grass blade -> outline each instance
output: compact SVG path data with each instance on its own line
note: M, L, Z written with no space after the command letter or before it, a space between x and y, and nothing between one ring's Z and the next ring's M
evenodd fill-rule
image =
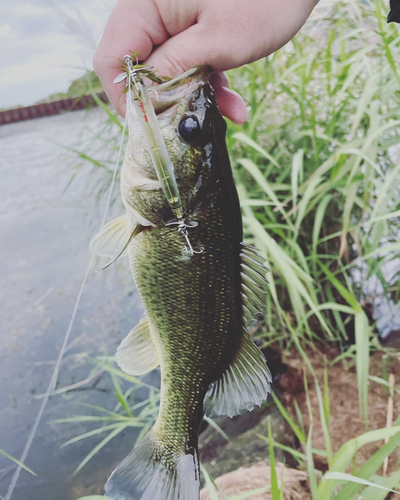
M200 465L200 469L204 477L206 485L208 489L209 497L210 495L211 500L220 500L219 497L215 484L213 480L206 469L203 465Z
M317 483L314 463L313 459L312 448L312 438L313 426L311 423L310 427L306 447L307 466L307 470L309 475L309 484L312 497L313 500L318 500Z
M273 397L274 402L278 408L284 418L290 426L296 436L302 444L304 444L308 441L305 435L289 414L273 391L271 391L272 399Z
M1 449L0 450L0 454L1 454L19 466L34 476L37 476L37 474L21 462L17 459L9 454L5 451Z
M385 478L379 477L379 476L375 479L374 486L368 486L362 493L359 500L384 500L388 497L387 490L377 491L376 485L379 485L392 491L393 491L393 488L399 487L400 483L400 471L397 471L389 477Z
M232 137L237 140L249 146L258 152L267 159L278 168L280 169L281 168L279 164L272 155L271 155L263 148L244 133L242 132L237 132L239 133L235 133Z
M268 420L268 428L269 448L270 470L272 500L280 500L281 494L278 483L275 461L274 449L273 442L270 417Z
M359 396L360 412L364 418L366 429L368 426L368 399L369 377L369 366L370 362L369 349L369 342L370 328L368 319L364 311L361 311L355 314L355 327L356 349L356 360L357 376Z
M230 441L230 438L212 418L205 416L204 415L204 420L212 427L228 442Z
M384 444L378 451L374 453L360 469L356 475L361 478L366 479L371 478L378 470L382 465L386 457L388 457L400 444L400 432L390 439L388 443ZM347 500L354 497L362 488L362 486L356 483L351 483L349 482L343 486L340 492L334 498L334 500ZM375 488L373 493L377 494Z
M77 436L65 442L61 445L61 449L62 448L86 438L106 432L120 426L121 424L119 423L117 424L110 425L108 426L104 426L85 433Z
M400 494L400 493L376 483L366 480L350 474L337 472L328 472L324 474L324 479L331 480L335 480L341 483L344 482L352 482L363 485L368 486L375 488L384 490L391 493Z
M78 473L104 446L120 433L128 426L124 424L116 428L111 432L99 443L93 449L80 463L74 471L72 475L74 476L78 474Z
M378 441L383 441L386 437L390 438L400 432L400 425L389 428L385 428L367 432L346 442L335 455L330 466L330 472L334 473L339 472L344 472L352 460L355 454L360 448L366 444ZM324 476L318 486L318 492L319 498L330 499L336 482Z

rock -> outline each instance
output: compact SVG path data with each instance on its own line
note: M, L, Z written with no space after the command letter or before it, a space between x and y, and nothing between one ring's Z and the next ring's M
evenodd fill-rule
M271 422L272 435L276 441L293 448L297 449L297 441L292 431L274 404L270 403L265 407L234 418L220 419L216 422L229 437L229 441L225 440L218 431L210 426L200 435L199 444L201 461L209 473L214 477L236 470L241 466L267 459L269 455L268 443L258 436L268 436L268 422ZM295 462L291 454L286 453L275 447L276 459L284 462L290 466L294 466Z
M384 347L400 350L400 330L392 330L387 336L380 339L381 342Z
M260 462L247 467L241 467L235 471L226 474L215 480L218 487L224 494L228 500L232 496L259 489L266 488L265 491L259 491L244 498L251 500L268 500L272 499L270 488L271 471L269 465L264 462ZM311 496L307 486L307 480L308 476L306 472L285 467L282 463L276 462L276 469L279 485L284 484L284 500L311 500ZM201 491L200 500L210 500L207 487ZM220 495L221 499L225 497Z

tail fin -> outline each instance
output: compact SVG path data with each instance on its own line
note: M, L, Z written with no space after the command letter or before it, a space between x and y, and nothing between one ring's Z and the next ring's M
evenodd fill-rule
M200 483L199 476L199 465L197 455L197 450L193 449L190 453L179 456L163 447L153 436L152 430L117 467L110 477L105 487L105 495L112 500L199 500Z

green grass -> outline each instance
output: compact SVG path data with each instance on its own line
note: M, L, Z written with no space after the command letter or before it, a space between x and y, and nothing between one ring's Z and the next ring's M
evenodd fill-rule
M134 428L138 430L138 440L145 436L152 427L158 413L159 389L137 378L127 374L115 367L113 361L108 358L101 357L93 360L95 372L100 367L108 373L113 384L115 399L115 406L111 411L102 407L88 404L81 405L86 409L87 413L75 415L66 418L54 420L53 424L67 424L71 426L84 423L92 428L86 432L78 435L63 443L62 447L69 446L86 439L96 436L101 437L100 441L93 448L80 462L73 473L75 475L80 472L89 461L109 442L120 433L129 428ZM145 399L138 401L136 397L136 389L145 388L147 395ZM124 383L129 386L124 392L121 387Z
M17 459L11 455L6 452L5 450L1 449L0 450L0 454L4 456L11 461L18 465L25 470L34 476L37 476L37 474L21 462Z
M274 342L282 348L299 350L310 373L313 369L305 353L305 347L335 343L343 353L337 360L356 367L360 410L365 422L365 433L343 445L339 451L333 452L329 432L330 397L327 376L322 389L316 380L319 403L319 415L325 440L325 450L312 450L312 426L306 431L302 422L293 418L277 400L278 406L302 444L302 450L289 450L308 472L313 500L384 499L389 490L399 485L400 477L397 472L386 478L378 476L379 467L400 443L399 427L368 432L369 359L371 351L380 349L368 313L373 298L364 293L364 284L373 276L379 281L384 298L399 303L400 273L385 273L385 266L400 259L400 40L398 26L385 24L388 5L380 0L363 2L356 0L337 1L321 0L320 8L294 40L271 57L230 72L231 82L249 104L250 116L243 128L229 123L227 141L243 212L246 240L260 248L271 270L263 329L256 336L265 346ZM129 380L135 386L141 383L109 366L109 372L114 378L118 405L112 414L98 413L98 427L77 439L104 432L106 436L97 448L96 452L125 426L140 424L145 434L156 414L156 390L145 406L138 408L119 387L118 380ZM107 120L95 136L110 154L107 161L83 152L78 152L82 164L89 166L88 192L100 199L110 182L112 162L118 147L121 129L113 111L103 105ZM360 469L349 474L348 467L361 445L391 437ZM325 474L315 469L313 458L316 452L328 458L329 470ZM281 487L274 479L273 494L277 497ZM263 437L276 447L285 448L270 437ZM348 348L349 337L355 343Z
M55 101L68 98L79 98L85 95L92 93L99 93L103 91L101 84L98 78L93 71L86 71L86 74L83 76L74 80L66 92L61 92L50 95L49 97L38 102L38 103Z
M313 500L343 500L375 498L385 498L392 489L400 486L400 475L398 470L388 477L382 477L378 473L386 457L390 456L400 445L400 419L390 429L385 428L367 432L348 441L335 453L332 452L332 445L329 430L330 399L327 377L324 377L324 392L322 392L318 381L315 377L314 381L317 391L319 415L324 437L325 445L325 450L312 450L312 439L313 419L317 417L312 414L311 404L309 408L310 427L307 441L302 434L300 442L305 452L300 454L298 450L285 449L299 462L299 466L309 472L309 485ZM388 437L388 442L382 446L358 469L354 469L354 461L357 451L366 444L382 441ZM289 415L282 405L278 403L278 408L296 436L299 432L299 427L295 420ZM316 468L314 461L314 455L326 456L328 463L328 470L324 473ZM270 445L282 449L283 447L269 434L268 439L262 436L261 438L268 441ZM306 395L308 390L306 381ZM347 473L351 468L351 474Z
M373 331L365 311L372 299L363 293L364 282L372 276L377 277L388 300L399 287L399 272L389 277L381 270L389 262L400 258L399 236L400 232L400 155L396 146L400 141L400 93L398 83L400 41L398 27L382 23L386 7L378 0L365 5L357 1L336 2L330 12L317 14L291 44L269 58L232 72L232 80L251 106L250 118L243 128L230 125L228 143L243 209L247 239L263 251L271 268L265 332L260 338L266 343L276 339L285 348L294 343L336 342L345 349L351 324L355 341L355 361L358 373L360 408L367 424L367 405L370 339ZM355 272L362 277L354 280Z

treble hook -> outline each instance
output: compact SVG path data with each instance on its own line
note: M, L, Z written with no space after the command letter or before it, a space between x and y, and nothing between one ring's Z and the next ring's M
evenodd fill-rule
M191 243L189 235L188 229L194 228L198 226L198 221L188 221L188 222L183 219L178 219L177 221L173 221L166 224L167 226L171 226L176 225L178 230L179 235L184 236L186 243L185 248L186 252L189 256L193 256L195 254L200 254L204 252L204 247L201 247L197 250L194 249Z
M154 93L156 97L157 102L161 102L159 100L159 96L158 92L154 89L152 88L148 88L148 92L154 92Z

